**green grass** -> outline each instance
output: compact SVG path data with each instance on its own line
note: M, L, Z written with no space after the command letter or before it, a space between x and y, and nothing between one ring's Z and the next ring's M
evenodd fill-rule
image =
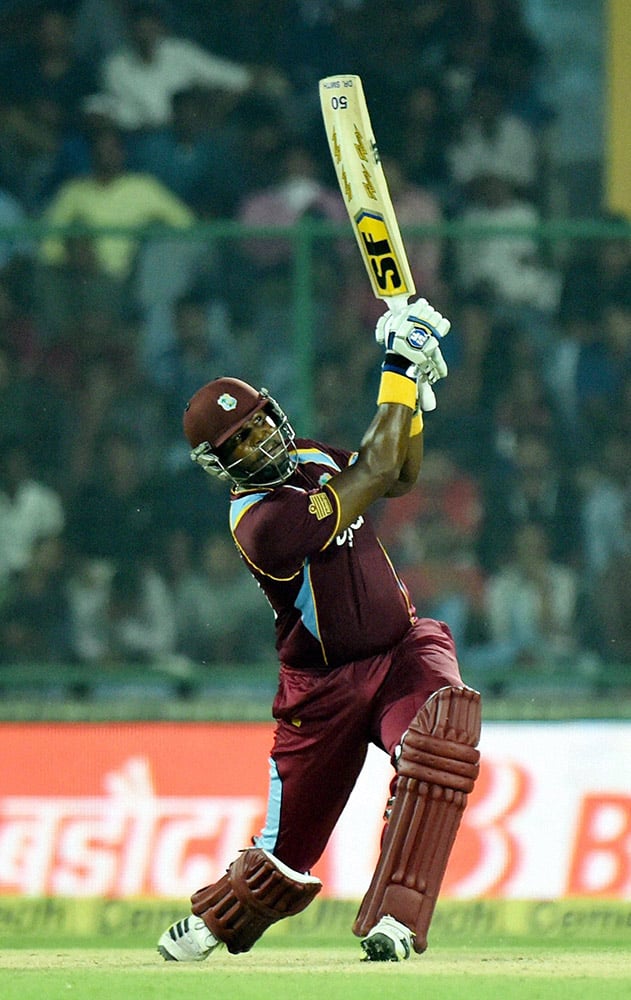
M58 1000L75 997L84 1000L114 1000L127 997L137 1000L229 1000L290 1000L385 1000L417 996L440 1000L583 1000L587 997L602 997L608 1000L627 1000L631 995L631 977L628 951L583 946L560 949L489 944L473 949L436 948L405 963L380 965L361 963L357 946L324 949L311 944L301 948L259 944L252 953L243 956L217 955L197 966L164 963L156 954L140 949L25 949L5 951L0 958L0 994L4 1000Z
M476 901L469 903L441 902L437 909L427 952L404 963L363 964L359 944L349 930L357 905L319 899L302 915L274 926L248 955L231 956L223 950L197 966L163 962L154 947L165 924L185 912L181 904L161 901L39 900L0 900L0 999L5 1000L206 1000L414 1000L522 1000L631 1000L631 903L594 900L535 902Z

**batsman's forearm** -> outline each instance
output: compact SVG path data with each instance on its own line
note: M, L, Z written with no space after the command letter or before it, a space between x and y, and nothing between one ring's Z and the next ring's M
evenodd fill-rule
M384 488L382 495L389 495L390 490L394 488L399 480L403 469L408 459L410 444L410 427L412 412L407 406L396 403L382 403L365 434L360 445L358 461L368 469L374 479L382 479Z
M339 521L338 530L342 530L363 514L372 503L381 498L392 495L399 496L411 487L398 481L408 456L412 408L406 404L386 402L379 404L377 411L361 442L356 461L342 472L331 479L327 485L337 495L339 510Z
M409 491L417 481L423 458L423 435L422 431L408 438L408 447L406 457L400 471L398 480L387 494L388 497L394 497L403 495Z

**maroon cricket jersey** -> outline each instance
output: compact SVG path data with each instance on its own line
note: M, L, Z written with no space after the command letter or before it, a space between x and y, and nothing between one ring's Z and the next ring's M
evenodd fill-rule
M339 533L339 508L337 496L326 483L355 460L355 454L301 438L295 445L299 460L297 471L281 486L236 493L231 495L230 520L233 537L248 566L267 597L275 613L277 650L281 662L296 669L327 669L383 652L401 639L416 616L404 583L400 580L366 516L360 516L350 527Z

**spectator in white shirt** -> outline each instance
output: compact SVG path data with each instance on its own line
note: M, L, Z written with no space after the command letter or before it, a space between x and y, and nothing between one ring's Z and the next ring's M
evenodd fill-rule
M541 220L537 205L520 196L512 182L491 169L488 173L480 173L469 185L470 198L458 219L475 229L489 227L492 231L486 236L475 235L459 240L455 250L456 277L462 290L467 293L482 292L490 296L498 312L516 315L519 308L528 310L528 315L534 312L547 318L556 313L560 291L560 276L542 258L535 234L527 231L535 228Z
M65 513L61 498L55 490L38 479L32 467L27 445L12 437L3 443L0 450L0 586L6 584L12 575L24 569L29 563L36 544L42 539L61 535L65 522Z
M479 176L491 173L511 182L520 194L530 196L534 194L539 168L538 136L523 120L506 110L500 81L494 79L491 75L485 74L477 79L472 88L468 109L460 128L458 138L450 145L447 154L452 180L466 193L467 186Z
M108 630L108 655L110 659L125 662L168 662L175 650L176 632L175 609L167 586L160 573L151 564L135 561L128 561L117 566L110 583L106 615Z
M193 85L215 90L224 96L238 97L255 84L255 73L252 69L211 53L191 40L169 33L159 6L149 0L133 5L130 14L130 42L104 59L102 66L102 89L109 101L110 111L119 127L128 131L162 128L171 121L173 94Z

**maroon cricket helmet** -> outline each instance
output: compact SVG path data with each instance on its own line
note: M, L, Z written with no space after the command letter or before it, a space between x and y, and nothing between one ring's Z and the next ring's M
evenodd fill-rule
M206 384L196 392L186 406L183 418L183 430L192 449L207 441L215 451L250 418L269 403L269 398L242 380L229 377L220 377Z

